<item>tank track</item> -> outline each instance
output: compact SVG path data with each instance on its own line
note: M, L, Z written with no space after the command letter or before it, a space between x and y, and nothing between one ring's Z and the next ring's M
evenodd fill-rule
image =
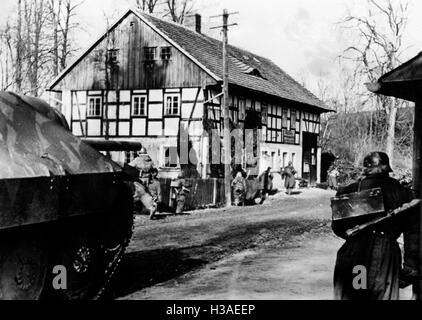
M114 248L110 249L105 249L105 253L113 251L117 251L113 256L113 257L108 264L108 267L104 274L106 274L104 283L102 286L94 296L91 300L99 300L103 298L113 278L113 277L119 266L127 248L131 240L134 230L135 226L134 221L134 216L132 216L132 226L128 233L119 245Z

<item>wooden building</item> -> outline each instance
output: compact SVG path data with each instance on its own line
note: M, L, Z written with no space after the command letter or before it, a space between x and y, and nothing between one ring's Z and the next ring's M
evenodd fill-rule
M165 176L172 177L180 172L180 157L189 157L191 166L198 175L205 178L217 173L212 170L211 157L214 150L209 133L213 130L220 130L222 125L221 95L222 89L222 42L200 33L200 15L193 16L195 30L179 25L130 9L103 35L51 83L49 90L62 93L63 110L75 134L93 139L130 140L142 142ZM253 153L259 161L249 162L246 154L242 161L255 175L270 166L276 170L292 161L301 176L314 182L319 179L320 154L317 142L320 128L320 115L329 110L312 94L288 75L270 60L229 45L229 72L230 112L232 128L251 129L254 143ZM116 153L112 156L119 161L129 161L133 154ZM183 150L178 141L189 134L189 149Z
M413 170L413 187L416 192L418 198L422 198L422 194L421 159L422 135L422 52L415 57L393 70L382 76L377 82L366 84L369 90L377 94L390 96L415 102L414 135ZM421 276L422 272L422 244L421 240L422 220L422 210L421 212L418 221L414 221L412 228L404 233L404 245L406 250L418 249L420 257L414 258L415 268ZM414 292L419 292L416 299L421 300L422 281L419 275L419 283L414 288Z
M422 52L417 56L391 71L382 76L376 83L367 84L368 89L375 93L411 101L415 102L415 115L414 138L413 172L414 188L420 192L421 190L421 173L420 168L421 150L422 122Z

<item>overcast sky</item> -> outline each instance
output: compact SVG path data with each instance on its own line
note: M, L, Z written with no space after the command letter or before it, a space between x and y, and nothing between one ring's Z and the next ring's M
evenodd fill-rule
M361 12L366 0L220 0L195 0L195 6L203 17L204 23L207 27L203 32L211 33L208 27L214 25L221 25L221 19L209 19L213 15L220 14L225 7L230 11L239 11L238 15L232 17L230 22L237 22L239 25L231 29L229 35L230 43L271 59L287 72L301 82L305 77L310 88L314 92L316 79L321 76L332 81L338 76L339 67L336 59L347 46L350 39L345 38L336 24L345 14L348 9L357 12ZM80 21L85 30L79 36L80 47L85 47L104 31L105 25L104 15L111 16L117 16L119 12L123 12L136 0L85 0L78 13ZM410 46L403 59L407 59L422 51L422 38L420 34L422 27L422 0L410 0L411 7L405 43ZM16 0L1 0L0 20L6 18ZM218 37L219 33L214 31L213 36Z

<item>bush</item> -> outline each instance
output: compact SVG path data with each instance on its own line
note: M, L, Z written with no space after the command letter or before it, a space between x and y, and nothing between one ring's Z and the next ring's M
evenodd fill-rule
M339 175L337 179L338 184L342 186L347 185L358 180L361 175L362 171L362 168L354 166L352 162L348 160L344 159L336 159L329 169L328 173L329 172L335 168L339 171Z
M396 179L403 185L410 188L412 185L413 180L412 175L412 171L411 169L401 168L395 168L395 169L391 176Z

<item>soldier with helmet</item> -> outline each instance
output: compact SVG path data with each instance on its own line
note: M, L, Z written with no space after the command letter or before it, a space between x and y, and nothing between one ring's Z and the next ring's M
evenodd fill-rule
M152 196L150 192L150 186L151 176L154 169L153 162L151 158L148 154L146 148L142 147L137 156L129 165L135 168L139 171L139 181L134 183L134 199L135 203L142 203L144 209L148 211L151 219L154 219L157 211L158 205L157 201L158 197Z
M151 176L149 180L148 187L149 192L157 204L158 208L162 202L161 184L158 178L158 173L159 175L158 169L154 168L153 168L151 172Z
M139 178L146 186L148 182L152 171L154 167L153 162L151 158L148 154L146 148L142 147L140 151L137 154L137 156L129 165L134 167L139 170L140 174Z
M417 278L403 277L404 274L417 274L417 264L413 260L415 255L412 250L404 252L404 263L405 269L402 269L402 257L400 248L397 241L401 234L406 232L412 225L412 217L417 216L417 210L414 208L405 214L395 215L378 223L370 224L369 221L373 221L374 216L364 214L357 217L350 217L343 219L333 220L332 227L335 234L345 239L345 243L338 251L334 274L334 282L335 298L345 300L395 300L399 298L399 288L409 285ZM352 194L359 194L366 190L381 189L380 201L383 201L384 212L390 212L411 201L413 197L411 191L389 176L392 171L387 154L380 152L371 152L364 160L364 166L363 177L358 181L338 190L337 197L342 196L348 200ZM366 276L365 287L356 286L357 268L362 268L366 272L361 276ZM369 226L351 237L348 231L365 224Z
M184 210L187 195L190 193L191 186L190 182L185 179L182 173L180 173L177 178L171 182L173 207L174 205L175 209L175 213L178 214L182 214Z

